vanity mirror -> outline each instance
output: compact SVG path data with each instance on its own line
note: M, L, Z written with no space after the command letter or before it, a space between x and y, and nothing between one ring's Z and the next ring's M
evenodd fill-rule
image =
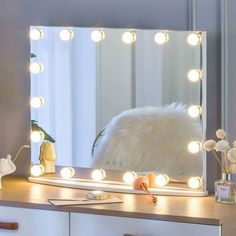
M166 194L174 190L175 195L182 191L187 194L204 195L206 191L205 186L205 155L201 148L201 142L205 139L206 119L206 32L130 29L60 27L31 26L30 30L31 56L31 118L37 122L55 141L56 158L56 166L61 166L98 169L92 174L93 178L103 184L111 184L108 178L102 180L109 169L123 173L129 171L129 176L142 175L151 171L167 182L172 181L173 185L162 186ZM36 142L32 142L31 162L38 165L40 148L44 134L40 132L32 132ZM63 182L57 173L53 175L45 175L38 177L30 177L31 181L39 181ZM41 173L43 169L39 166L33 166ZM74 169L69 168L66 173L73 173ZM196 184L191 188L191 180ZM127 186L120 181L121 186ZM77 179L71 178L72 183Z

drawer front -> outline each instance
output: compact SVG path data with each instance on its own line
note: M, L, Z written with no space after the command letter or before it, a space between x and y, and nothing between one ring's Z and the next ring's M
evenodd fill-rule
M215 226L193 224L180 223L164 221L146 220L130 218L105 216L84 214L75 213L71 213L71 236L122 236L126 235L133 236L194 236L221 236L221 226Z
M7 207L0 206L0 228L11 228L17 225L12 223L18 223L18 229L6 229L0 229L0 236L43 236L69 236L69 213L60 212L43 210L27 209L23 208Z

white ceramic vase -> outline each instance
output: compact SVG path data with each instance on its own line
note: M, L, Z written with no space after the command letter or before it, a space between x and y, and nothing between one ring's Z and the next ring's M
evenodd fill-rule
M12 173L15 172L16 168L15 164L12 162L10 154L9 156L8 154L6 158L0 158L0 190L2 187L2 177L4 176Z

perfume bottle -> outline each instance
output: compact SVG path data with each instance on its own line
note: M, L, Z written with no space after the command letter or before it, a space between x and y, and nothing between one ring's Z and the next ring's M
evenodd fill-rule
M236 202L235 195L236 186L232 180L232 174L230 173L222 173L222 179L215 181L215 196L216 202L221 203L234 203Z

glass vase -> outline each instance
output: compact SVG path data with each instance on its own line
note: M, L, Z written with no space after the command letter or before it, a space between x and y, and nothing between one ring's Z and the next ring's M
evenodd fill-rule
M233 181L232 180L232 174L230 173L222 173L222 178L219 180L215 181L215 196L216 202L221 203L234 203L236 202L235 197L235 193L236 187Z

